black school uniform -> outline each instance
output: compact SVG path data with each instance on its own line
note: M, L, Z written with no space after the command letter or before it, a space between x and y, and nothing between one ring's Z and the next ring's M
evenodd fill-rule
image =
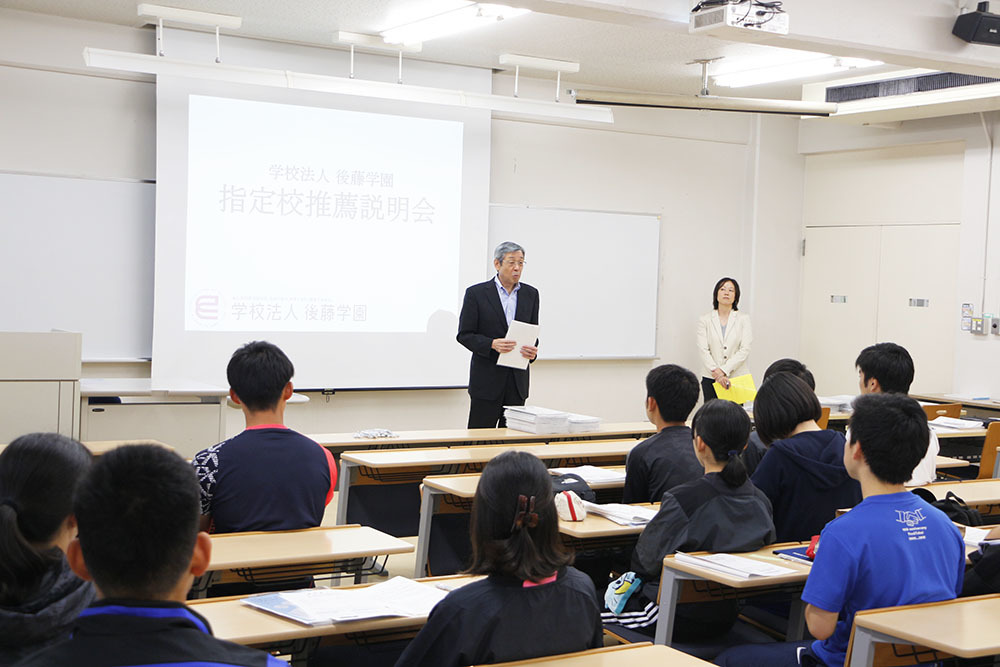
M684 483L700 478L705 472L695 456L692 443L693 437L691 429L686 426L671 426L664 429L635 446L629 454L626 463L626 478L623 490L623 503L659 502L665 492Z
M76 622L71 638L17 663L17 667L51 667L71 665L75 667L98 667L158 665L211 665L215 667L275 667L288 665L264 652L216 639L212 635L207 621L185 605L176 602L105 599L84 610Z
M396 663L396 667L445 667L513 661L580 651L603 646L603 635L597 598L590 578L574 568L568 567L560 571L555 582L526 587L521 580L499 575L493 575L450 592L432 611L425 626L409 645Z

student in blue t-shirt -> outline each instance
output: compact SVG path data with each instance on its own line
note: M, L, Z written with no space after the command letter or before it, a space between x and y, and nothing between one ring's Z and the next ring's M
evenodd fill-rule
M926 451L929 439L926 415L917 402L899 394L874 394L856 398L850 424L851 440L844 449L844 464L850 476L860 482L864 500L849 512L830 522L822 531L817 554L802 595L807 626L815 641L740 646L727 650L716 659L717 665L743 667L798 665L843 666L855 613L861 610L947 600L956 597L962 586L965 560L962 536L945 514L903 488Z
M242 408L246 424L245 430L234 437L199 452L193 460L201 490L202 529L218 533L303 529L320 525L327 504L331 501L336 483L337 473L333 457L327 449L284 425L284 408L293 391L291 380L294 370L292 363L276 345L262 341L249 342L234 352L227 367L227 378L230 384L230 398Z

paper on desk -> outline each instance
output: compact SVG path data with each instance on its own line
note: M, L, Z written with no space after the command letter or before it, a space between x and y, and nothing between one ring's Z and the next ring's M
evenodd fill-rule
M751 374L742 375L730 378L730 389L723 388L718 382L713 383L713 387L716 393L717 398L734 402L738 404L742 404L754 400L756 393L756 388Z
M986 541L991 529L984 529L967 526L964 531L964 541L967 546L974 547L979 547L980 543Z
M584 505L588 512L602 516L620 525L629 526L643 525L649 522L657 513L657 508L615 503L599 504L584 501Z
M448 592L401 577L395 577L388 581L365 588L349 589L332 589L320 588L249 597L245 599L245 604L310 625L318 625L391 616L416 617L426 616Z
M723 554L693 555L681 552L677 552L674 559L680 562L705 568L745 579L755 576L778 576L798 573L800 571L763 562L755 559L729 554Z
M525 345L534 345L539 333L539 325L513 320L509 326L506 339L515 341L515 346L513 350L499 355L497 365L509 367L522 370L527 368L529 360L521 355L520 348Z
M950 431L957 430L976 430L983 428L982 421L976 420L970 420L943 416L939 416L929 422L932 427L938 430Z

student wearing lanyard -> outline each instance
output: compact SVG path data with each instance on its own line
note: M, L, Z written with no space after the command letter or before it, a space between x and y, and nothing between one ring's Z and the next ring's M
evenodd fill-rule
M529 370L514 369L497 365L498 354L512 351L517 342L505 338L510 323L514 320L538 325L539 297L537 289L519 281L525 265L525 250L516 243L508 241L500 244L494 252L494 264L497 274L493 279L469 287L466 291L460 316L457 340L471 352L469 391L471 399L468 428L492 428L506 425L503 415L504 405L524 405L529 390ZM536 340L534 345L521 345L520 354L531 362L536 358L538 350Z

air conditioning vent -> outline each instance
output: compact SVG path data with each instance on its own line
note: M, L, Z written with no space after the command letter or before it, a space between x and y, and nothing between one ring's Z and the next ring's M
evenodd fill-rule
M921 92L941 90L988 83L1000 82L1000 78L995 78L947 72L933 73L830 87L826 89L825 102L840 103L903 95Z

